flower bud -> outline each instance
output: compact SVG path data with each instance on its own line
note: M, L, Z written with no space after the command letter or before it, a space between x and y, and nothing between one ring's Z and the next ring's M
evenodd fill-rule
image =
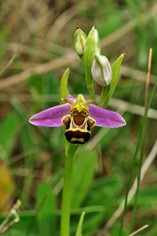
M109 61L106 56L101 55L97 54L95 54L95 57L93 61L91 70L92 76L95 82L104 87L108 85L111 81L112 77L112 71L111 66L109 62Z
M79 56L82 56L84 52L84 49L86 41L87 36L86 35L82 30L78 28L75 32L74 37L74 45L76 52Z
M100 41L99 37L98 30L93 26L88 35L87 40L88 41L87 44L89 45L87 45L90 49L91 50L95 52L95 54L100 54L101 49L100 45Z

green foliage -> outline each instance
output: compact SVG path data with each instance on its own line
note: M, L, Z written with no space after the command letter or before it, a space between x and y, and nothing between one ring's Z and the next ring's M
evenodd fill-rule
M56 206L56 198L51 188L48 184L44 183L38 186L37 193L37 203L36 207L37 211L37 222L39 230L39 235L44 235L51 236L52 234L52 232L56 232L57 231L56 224L55 210Z
M113 228L112 226L111 235L114 236L119 236L119 230L120 228L118 224L114 224ZM121 233L122 236L128 236L129 235L129 231L126 229L124 227Z
M74 166L73 173L73 180L72 195L72 199L75 199L72 203L71 207L74 208L79 208L87 193L88 192L91 185L92 181L95 171L96 164L98 159L97 154L95 151L91 151L91 152L83 150L82 149L76 156L76 162Z
M22 130L21 137L23 149L25 152L30 149L32 150L35 146L32 130L27 124L28 123L27 118L25 115L26 113L25 109L22 104L18 99L14 97L11 102L19 118L19 119L23 120L22 126ZM33 164L35 161L35 159L33 155L32 154L28 154L27 158L25 160L25 167L28 168L29 168L30 173L25 180L23 186L23 191L21 197L21 199L23 203L23 205L27 204L28 197L30 189L30 187L32 183L32 178Z
M6 44L8 33L6 28L1 26L0 27L0 61L2 61L5 56L6 50ZM2 69L2 64L0 67L1 71Z
M9 158L11 154L11 152L16 141L16 137L17 131L18 131L20 127L19 126L19 120L15 112L13 112L9 114L8 115L4 120L0 127L0 144L1 160L4 160L9 161Z
M22 235L26 236L27 235L33 236L37 235L37 227L36 222L35 215L36 214L32 213L26 212L28 213L24 213L20 214L20 224L16 224L13 228L11 228L6 232L2 235L4 235L9 236L7 235L12 234L13 236L20 235L18 236ZM2 217L0 218L1 222L4 220L4 217Z
M152 208L155 204L156 206L157 201L156 196L157 187L155 186L152 186L148 187L145 189L140 190L138 198L138 202L139 206L145 207L143 209L143 210L147 210L147 207L151 206ZM131 202L131 206L133 203L134 202Z
M103 38L115 31L120 27L121 27L122 23L122 16L121 12L117 9L118 10L114 9L113 9L111 10L107 13L107 17L102 19L99 25L100 38ZM104 26L105 24L105 28Z

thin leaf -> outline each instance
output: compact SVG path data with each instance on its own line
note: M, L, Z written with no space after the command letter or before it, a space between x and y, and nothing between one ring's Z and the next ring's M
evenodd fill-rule
M83 213L81 214L80 218L77 229L75 236L83 236L82 232L82 228L85 214L85 212L81 212Z
M119 75L121 63L122 63L124 56L124 54L121 54L117 60L112 64L112 78L111 82L108 87L106 87L102 88L102 91L99 102L99 106L106 107L107 107L108 104L110 100L111 99L118 82Z
M67 68L64 73L61 79L60 86L60 98L62 99L63 98L67 98L69 94L68 89L68 80L70 71L69 68Z

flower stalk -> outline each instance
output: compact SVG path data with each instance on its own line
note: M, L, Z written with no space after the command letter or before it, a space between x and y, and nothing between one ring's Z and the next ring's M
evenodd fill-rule
M63 236L69 236L70 234L70 212L71 198L71 194L72 176L72 168L74 156L77 149L78 145L73 145L69 143L66 143L66 148L65 153L66 159L64 173L64 184L62 196L62 201L61 220L61 230L60 235Z

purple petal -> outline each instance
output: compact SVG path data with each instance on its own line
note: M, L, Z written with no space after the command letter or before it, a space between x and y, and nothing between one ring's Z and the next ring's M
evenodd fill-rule
M90 116L95 119L96 123L96 126L106 127L113 128L124 126L126 123L122 116L115 112L102 108L92 104L90 104L89 107L89 116Z
M64 125L62 124L62 120L63 116L70 113L70 109L71 105L66 103L66 104L55 106L53 107L40 112L32 116L29 120L30 123L36 126L56 127Z
M67 97L69 100L76 101L76 97L75 99L72 95L68 95L68 97Z

